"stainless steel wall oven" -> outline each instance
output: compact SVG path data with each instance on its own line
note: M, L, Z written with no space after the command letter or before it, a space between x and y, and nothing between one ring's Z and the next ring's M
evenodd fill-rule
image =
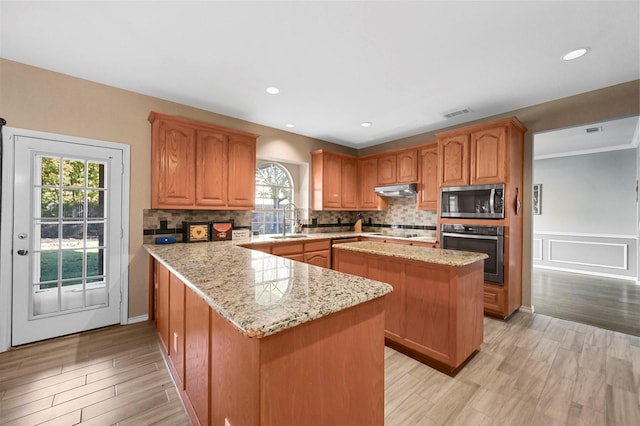
M495 284L504 285L504 226L482 226L459 224L441 224L440 248L485 253L490 257L484 261L484 280Z

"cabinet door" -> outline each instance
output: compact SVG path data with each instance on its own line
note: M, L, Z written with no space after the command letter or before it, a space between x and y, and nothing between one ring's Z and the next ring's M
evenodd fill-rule
M170 353L169 352L169 280L170 271L157 261L154 261L155 269L156 297L155 303L156 327L161 343L166 354Z
M418 209L436 211L439 194L439 187L437 170L438 158L437 146L435 143L433 146L420 150L420 177L418 185Z
M403 152L397 154L397 182L400 183L418 182L418 150L411 151Z
M209 318L210 310L209 306L203 299L190 289L186 288L185 293L185 365L185 390L201 425L207 425L209 416L209 363L211 358L209 353L210 343L210 323Z
M195 202L194 184L195 176L194 158L195 154L195 131L190 127L169 121L157 120L154 124L152 130L152 181L156 183L152 187L152 208L182 208L193 206Z
M382 258L377 258L369 257L367 260L367 278L376 280L390 284L393 288L393 291L385 296L385 332L393 335L399 338L404 338L405 334L406 321L405 314L405 298L404 289L402 285L402 272L403 264Z
M359 276L362 277L366 277L366 258L364 254L347 250L335 249L333 251L334 260L333 269L341 272Z
M380 185L395 184L397 181L397 158L396 154L391 154L378 157L378 184Z
M471 133L471 184L501 183L506 181L506 127L499 127Z
M222 134L198 130L196 140L196 204L202 206L223 207L227 205L227 186L228 164L228 145L227 136Z
M440 162L440 166L441 186L456 186L469 184L469 134L464 134L447 138L439 141L438 143Z
M323 154L323 196L323 208L338 209L342 208L342 159L338 156L327 153Z
M385 198L379 196L375 193L374 189L377 184L378 162L377 158L369 158L371 159L358 160L358 172L360 193L359 196L359 209L364 210L386 210L387 206L387 202Z
M172 274L170 274L170 310L169 317L170 347L168 352L170 361L177 376L176 378L178 387L183 388L185 383L184 376L185 361L184 356L184 333L185 295L185 286L182 281Z
M330 259L330 250L322 250L324 251L304 252L304 262L309 264L326 268L330 268L331 264Z
M405 312L406 318L415 319L425 319L421 321L406 321L406 339L422 347L425 354L449 357L452 351L449 343L454 340L450 337L456 333L450 320L451 316L451 299L449 271L444 269L413 265L405 265Z
M350 159L342 158L342 178L341 207L347 209L358 209L358 182L357 163L356 159Z
M229 143L228 194L228 203L229 207L251 210L255 208L255 185L256 163L256 144L255 139L238 136L229 136Z

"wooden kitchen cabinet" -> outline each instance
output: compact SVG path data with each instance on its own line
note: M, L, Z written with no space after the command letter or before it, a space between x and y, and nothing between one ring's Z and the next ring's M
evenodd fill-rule
M440 180L441 186L452 186L477 185L495 183L507 183L511 181L509 172L513 154L513 146L517 147L523 145L524 126L514 118L510 118L471 127L438 134L438 143L440 162Z
M383 155L378 158L378 170L377 175L378 181L376 182L380 185L386 185L393 184L397 183L397 158L396 154L390 154L388 155Z
M341 163L341 170L342 174L341 185L341 194L342 208L347 209L352 209L354 210L358 208L358 197L359 193L358 186L358 174L357 161L356 159L342 158Z
M338 246L334 250L334 268L338 271L386 282L394 287L394 291L385 297L385 340L387 345L451 375L455 375L470 358L479 350L483 340L483 261L457 267L342 249Z
M378 262L372 262L368 265L366 277L390 284L393 288L393 292L385 295L385 333L392 335L399 339L403 339L406 333L405 308L405 291L402 278L402 265L395 261L381 257Z
M358 210L386 210L388 207L388 202L386 198L380 196L375 193L375 188L378 182L378 159L374 157L373 158L359 159L358 162L358 175L360 186L359 203Z
M160 263L156 261L154 263L155 309L155 315L156 327L160 341L166 353L169 353L169 302L170 280L170 273L168 269Z
M216 132L198 131L196 139L196 198L195 203L200 206L223 207L227 205L227 181L229 157L228 138L224 135Z
M418 181L418 154L417 150L408 150L390 154L385 154L378 157L378 185L390 185L400 183L410 183Z
M169 360L176 374L177 387L184 388L185 383L184 376L184 339L185 335L184 328L185 302L185 287L181 280L174 275L170 273L169 310L169 351L168 349Z
M441 186L458 186L469 185L469 134L462 134L450 136L440 139L438 143L438 155L440 163L439 171L440 175L439 182Z
M438 168L438 147L436 142L421 149L419 155L419 167L420 173L417 192L417 208L423 210L437 211L438 202L440 191L439 191Z
M418 181L418 150L401 151L397 155L397 183L410 183Z
M470 181L472 185L495 183L507 182L506 167L507 162L506 141L507 128L503 126L481 130L471 133Z
M185 314L184 318L185 338L185 392L188 396L188 403L202 425L209 425L209 406L210 400L209 389L210 337L209 333L210 327L210 307L202 298L182 283L185 295Z
M355 157L345 155L321 150L312 151L312 209L317 210L333 210L356 209L358 202L358 189L357 162Z
M252 210L255 206L255 146L257 135L173 116L151 112L148 119L152 123L151 160L152 199L151 208L212 210L216 209L237 210Z
M321 251L305 252L303 256L303 262L313 265L325 268L330 269L331 265L331 259L330 250L323 250Z
M228 195L228 206L234 210L253 210L255 206L256 152L256 140L255 136L248 136L230 135L229 140Z

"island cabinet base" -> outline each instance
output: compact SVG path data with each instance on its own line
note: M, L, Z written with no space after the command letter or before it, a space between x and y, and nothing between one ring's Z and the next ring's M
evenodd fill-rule
M226 420L232 425L382 425L384 421L384 298L379 298L362 304L260 339L246 337L219 315L212 315L212 401L212 425L224 425Z
M483 283L484 269L482 261L460 266L453 266L334 248L335 270L382 281L392 285L395 291L386 296L385 336L387 345L447 374L454 375L478 352L483 341Z
M162 349L166 354L172 375L193 425L267 426L360 425L384 425L384 297L380 297L300 325L263 337L249 336L209 306L202 297L156 260L153 265L155 290L155 318Z

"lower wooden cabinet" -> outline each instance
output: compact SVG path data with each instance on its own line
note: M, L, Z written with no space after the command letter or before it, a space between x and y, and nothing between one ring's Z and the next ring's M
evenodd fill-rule
M326 268L331 268L331 240L327 239L315 240L309 241L292 241L276 243L258 243L243 245L243 247L261 251L293 260L310 264Z
M189 288L185 288L185 315L184 319L185 335L185 389L190 405L201 425L209 424L209 368L211 359L210 354L210 307L202 298Z
M170 281L169 302L169 346L168 350L169 360L176 374L175 376L178 387L184 389L185 379L184 368L185 318L185 287L181 280L171 273L168 281Z
M334 269L339 271L382 281L394 286L394 291L385 297L385 336L388 345L448 374L456 374L466 361L479 350L483 340L483 262L459 267L448 266L359 252L337 248L334 252Z
M153 282L156 286L155 313L157 330L187 412L193 425L306 425L351 424L381 425L384 421L384 298L379 298L262 338L245 335L233 324L214 310L195 292L155 259L153 263ZM179 352L168 337L170 326L178 334L183 362L181 366L175 360Z
M156 326L162 347L166 353L169 353L169 293L170 285L169 281L170 277L170 273L168 269L158 262L154 262L154 275L153 280L154 284L155 304L155 308L154 313L156 322Z
M303 256L303 262L309 264L326 268L331 268L331 259L330 250L320 250L322 251L305 252Z

